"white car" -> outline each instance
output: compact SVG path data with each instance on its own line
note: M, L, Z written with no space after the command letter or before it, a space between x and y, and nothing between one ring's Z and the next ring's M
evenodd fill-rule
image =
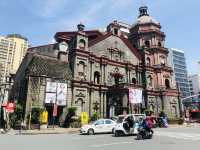
M139 133L138 132L139 122L142 118L142 120L146 118L146 115L144 114L131 114L127 115L122 115L118 116L117 124L114 129L114 132L115 136L131 135ZM128 120L131 120L131 125L128 124L127 126Z
M83 134L87 134L92 135L98 133L113 133L114 131L114 127L116 126L116 122L110 119L100 119L98 120L93 123L86 125L85 124L82 128L81 126L80 133Z

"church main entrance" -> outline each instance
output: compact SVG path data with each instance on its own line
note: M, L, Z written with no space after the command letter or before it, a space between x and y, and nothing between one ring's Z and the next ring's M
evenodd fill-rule
M114 88L110 89L107 93L107 117L110 117L108 118L115 116L121 115L129 113L129 109L128 96L128 90L126 89L117 88Z

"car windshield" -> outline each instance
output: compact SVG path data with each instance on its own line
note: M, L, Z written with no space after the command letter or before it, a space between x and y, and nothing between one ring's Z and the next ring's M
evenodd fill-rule
M98 120L92 124L96 125L103 125L104 124L104 120Z

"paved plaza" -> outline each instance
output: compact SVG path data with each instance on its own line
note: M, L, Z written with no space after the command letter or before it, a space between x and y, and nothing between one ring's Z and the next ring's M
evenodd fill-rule
M92 136L75 134L76 133L55 134L51 134L29 135L0 135L0 141L1 149L32 150L38 149L39 150L45 149L52 150L95 150L123 150L121 149L131 150L135 149L136 150L175 150L179 149L183 150L194 149L199 149L200 145L200 127L187 128L181 127L183 128L173 127L175 128L163 129L155 129L155 135L152 140L143 140L139 141L135 140L135 136L119 137L114 137L110 134L101 134Z

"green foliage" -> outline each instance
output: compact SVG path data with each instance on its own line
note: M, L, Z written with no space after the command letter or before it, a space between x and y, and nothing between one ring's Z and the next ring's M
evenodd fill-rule
M74 114L74 116L77 109L76 107L69 107L68 110L69 115L70 114Z
M44 110L44 108L36 107L34 108L32 108L31 115L31 124L39 124L40 122L40 115ZM27 120L29 120L30 114L27 116Z
M68 110L68 112L64 122L64 127L70 127L70 125L73 121L72 117L75 116L77 108L75 107L69 107Z
M97 112L94 112L91 118L91 121L96 121L99 117L99 116Z
M10 124L12 128L15 128L16 125L20 124L23 118L23 108L20 104L16 104L16 108L13 114L12 112L9 117L10 117Z
M43 110L44 109L37 107L39 108L32 108L32 114L31 119L31 123L36 124L40 123L40 115Z

